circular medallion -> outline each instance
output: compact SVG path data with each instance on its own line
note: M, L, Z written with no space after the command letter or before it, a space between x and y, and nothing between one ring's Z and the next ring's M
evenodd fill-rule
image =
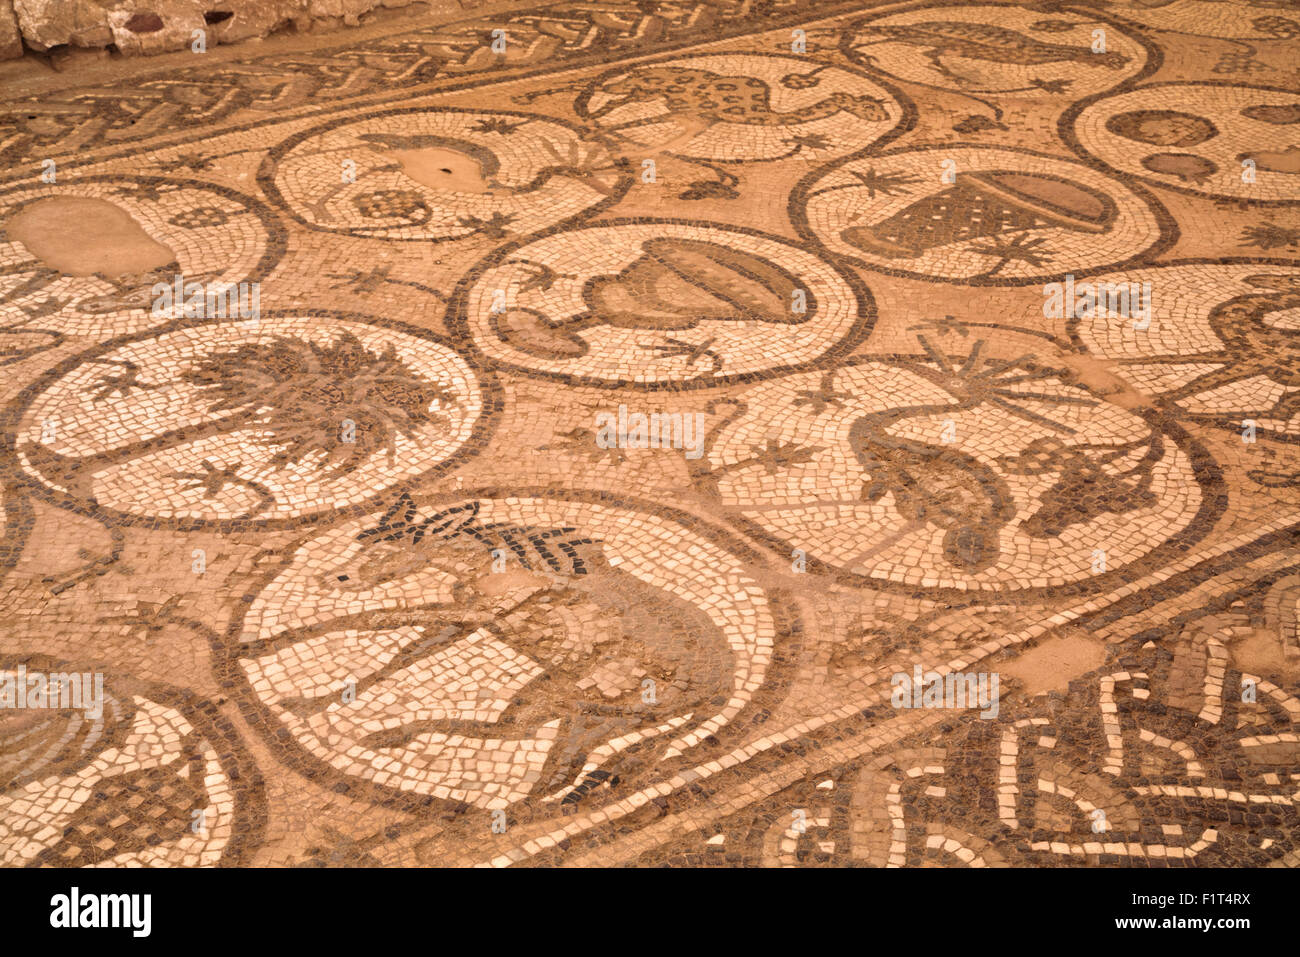
M1158 30L1216 38L1271 40L1293 40L1300 36L1300 12L1293 0L1171 0L1121 0L1109 6L1112 12L1124 18Z
M451 323L471 336L484 354L517 371L579 384L652 388L692 388L719 385L761 374L777 374L850 349L867 334L875 317L871 296L856 278L785 240L754 231L681 222L636 220L570 230L500 250L478 267L462 295L451 305Z
M961 91L975 97L1006 94L1037 99L1048 97L1076 98L1107 90L1142 72L1150 57L1142 42L1113 24L1076 13L1021 6L949 4L889 13L854 22L844 33L843 49L847 56L902 81Z
M76 867L89 866L227 866L243 863L260 839L264 816L260 777L225 718L212 706L185 693L41 656L0 657L0 829L0 865Z
M701 479L755 533L869 585L1014 593L1071 586L1098 587L1171 543L1203 536L1216 496L1203 490L1217 473L1211 461L1146 418L1103 402L1058 372L1024 358L987 359L978 340L964 356L942 356L927 343L925 357L856 358L843 368L761 384L743 396L743 404L710 445Z
M539 231L610 204L625 192L631 181L605 148L559 120L525 113L448 109L389 110L381 115L337 121L296 135L272 151L258 177L268 196L309 227L359 236L398 240L448 241L476 237L498 240Z
M1191 418L1280 439L1300 442L1300 268L1264 262L1223 265L1210 262L1125 271L1122 276L1098 275L1087 278L1089 284L1149 285L1153 308L1149 325L1104 314L1077 315L1070 321L1074 339L1091 352L1114 362L1114 371L1140 391L1171 404Z
M16 415L17 454L27 476L46 491L73 504L110 510L125 520L178 523L284 521L360 505L388 486L450 467L483 445L496 404L495 385L449 345L416 329L343 314L314 312L263 315L258 322L188 323L172 330L117 339L67 361L25 392Z
M161 323L153 314L157 283L172 286L177 276L213 287L260 280L274 268L282 251L282 241L274 238L271 214L262 204L224 187L170 178L118 176L90 176L22 187L0 194L0 323L16 354L33 336L62 334L84 336L121 335Z
M1300 93L1265 87L1208 83L1167 83L1151 85L1078 105L1062 118L1061 129L1068 143L1073 138L1077 150L1100 161L1116 171L1195 195L1275 203L1300 203Z
M891 274L979 285L1011 285L1045 280L1083 269L1124 263L1161 248L1166 213L1151 198L1079 163L1008 148L957 146L904 150L844 161L805 179L792 199L798 229L833 253Z
M691 159L718 162L765 161L797 157L820 161L863 149L895 131L908 111L896 94L854 70L832 66L801 57L746 52L684 57L619 69L600 76L578 99L576 112L622 142Z
M656 772L659 763L702 746L750 707L770 678L778 641L792 628L767 593L749 577L736 547L684 514L616 505L600 494L563 499L493 491L420 503L401 495L387 511L347 522L301 544L255 595L242 622L232 627L224 673L253 704L252 718L288 764L313 775L321 767L383 799L407 799L422 807L431 798L497 810L526 800L558 810L614 774L630 782Z

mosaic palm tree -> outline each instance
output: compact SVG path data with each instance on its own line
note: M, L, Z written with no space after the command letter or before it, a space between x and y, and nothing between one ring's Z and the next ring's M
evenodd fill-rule
M177 377L177 383L192 387L213 417L204 422L170 429L155 436L85 456L66 456L36 445L27 447L27 460L49 480L75 493L88 494L92 477L103 470L218 435L256 429L266 447L274 450L266 464L277 470L310 460L322 477L329 481L351 472L377 452L384 451L393 465L398 436L412 437L427 427L449 429L450 420L444 411L458 404L452 387L430 380L410 368L397 354L391 342L374 352L348 331L331 343L324 344L289 336L241 344L206 355ZM207 497L213 497L226 484L249 484L233 475L241 466L232 463L225 466L226 482L205 484Z

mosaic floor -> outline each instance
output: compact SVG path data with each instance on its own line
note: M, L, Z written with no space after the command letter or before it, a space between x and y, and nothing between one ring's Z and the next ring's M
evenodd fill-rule
M272 44L31 95L6 91L0 112L0 418L0 865L1300 866L1300 7L1292 0L1107 0L1027 3L614 0L542 5L281 52Z

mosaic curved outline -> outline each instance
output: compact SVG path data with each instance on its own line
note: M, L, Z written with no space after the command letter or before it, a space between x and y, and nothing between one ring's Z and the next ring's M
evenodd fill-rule
M1186 420L1216 424L1240 433L1244 420L1254 421L1260 437L1300 443L1300 263L1275 259L1238 258L1223 260L1180 260L1126 272L1122 277L1106 273L1091 274L1077 281L1148 283L1160 292L1149 327L1138 330L1131 319L1069 316L1068 331L1075 345L1114 364L1114 373L1171 408ZM1215 292L1207 295L1202 285L1211 276L1216 277Z
M60 273L13 239L0 243L0 315L6 320L5 331L48 334L60 341L67 335L123 335L164 321L152 315L154 283L172 284L177 274L186 280L216 284L263 281L276 269L287 245L275 214L260 200L225 186L186 177L101 174L66 176L55 183L14 186L0 192L0 217L10 219L34 204L57 199L93 199L116 205L148 239L165 246L178 257L167 265L132 275L106 276L99 272L84 276ZM168 217L168 195L180 200L188 192L208 193L243 207L239 213L215 205L206 207L176 206ZM247 248L240 248L243 221L253 220L260 233ZM234 229L233 248L207 248L213 233L223 236ZM14 203L12 199L26 193L31 197Z
M1221 81L1180 81L1153 82L1076 101L1061 117L1057 128L1064 142L1091 166L1193 196L1240 201L1256 206L1289 206L1300 202L1300 93L1279 87ZM1133 109L1117 112L1113 102L1103 124L1106 132L1090 131L1085 136L1100 138L1105 150L1085 143L1079 128L1110 101L1131 101ZM1225 97L1228 111L1204 109L1200 103L1184 102L1175 96L1178 89L1193 91L1199 88ZM1255 161L1254 180L1246 183L1243 159ZM1266 184L1268 196L1258 196ZM1198 188L1213 183L1217 189ZM1157 99L1168 92L1169 100ZM1260 145L1279 148L1261 150Z
M269 529L321 522L323 515L362 514L380 496L447 473L486 446L500 410L500 390L492 373L437 335L390 320L328 310L268 310L256 321L178 320L168 326L114 339L63 361L25 389L10 405L4 417L9 446L24 463L25 483L46 501L117 525L147 524L178 529L244 527L250 520ZM100 400L118 405L124 422L140 421L150 437L101 449ZM82 436L67 438L56 414L32 419L52 391L77 387L67 400L82 422ZM161 468L179 501L169 514L157 505L158 479L143 483L129 469L152 469ZM159 359L170 380L148 383L148 357L131 358L133 345L168 342ZM443 382L418 363L408 348L400 354L383 332L431 349L424 362L450 363ZM334 497L294 512L280 498L296 483ZM396 462L400 450L409 463L413 454L430 460L416 469L410 464L383 481L382 455ZM420 451L419 437L443 428L453 431L441 450ZM72 442L80 454L50 450L44 435L47 422L55 423L49 442ZM99 474L117 475L110 488L113 505L100 504ZM222 516L201 503L234 493L236 499ZM256 456L255 475L227 459L241 451ZM330 320L337 336L311 325L310 318ZM227 348L215 351L208 329L224 335ZM284 334L267 339L267 326L281 326ZM346 386L331 386L330 375L341 375ZM155 396L163 403L156 411L148 406ZM73 380L97 372L97 381ZM86 462L100 466L86 473Z
M609 136L623 136L639 147L693 161L733 164L796 158L822 161L872 146L878 147L902 135L915 123L916 109L900 90L855 69L795 54L749 51L676 56L608 70L590 81L575 100L574 112ZM775 88L770 80L741 72L749 60L784 61L791 71L779 77ZM756 133L762 142L762 155L739 156L729 134L744 132L743 148L752 148ZM641 143L623 131L642 129L651 134L649 143ZM822 83L825 70L838 88L824 95ZM665 125L677 128L677 135L665 138L664 131L652 132ZM660 113L648 112L648 106L661 100L666 108ZM724 73L730 61L736 61L736 72ZM777 99L788 102L788 108L777 109ZM854 93L854 80L866 90ZM814 67L800 73L798 66Z
M651 781L671 766L692 767L751 719L761 702L780 694L802 630L794 608L780 591L758 585L748 570L757 555L739 539L684 512L612 493L489 488L419 498L396 497L388 509L302 540L250 588L253 600L212 647L218 680L235 689L246 714L282 763L358 798L416 813L461 804L488 811L546 817L599 798L607 783ZM667 567L627 547L642 539L678 553ZM484 765L467 758L466 746L482 739L500 760ZM631 589L652 613L623 597ZM607 716L593 725L584 713Z
M1138 32L1125 29L1123 23L1090 9L1086 14L1077 9L1046 10L1022 3L971 3L933 1L875 12L847 23L838 48L849 59L897 80L962 94L989 107L983 96L1023 95L1037 97L1081 95L1071 89L1079 80L1078 65L1090 70L1094 59L1098 69L1119 72L1132 65L1131 71L1109 79L1105 72L1095 74L1100 81L1091 92L1115 89L1157 72L1162 62L1161 50ZM1125 41L1117 50L1105 34L1108 50L1093 52L1093 28L1113 28ZM965 60L965 70L975 64L993 76L974 79L952 70L946 60ZM904 48L882 65L879 55L862 51L892 44ZM987 88L1001 73L1011 85L1005 88ZM910 61L907 51L919 51L929 65ZM943 11L966 12L971 18L943 17ZM1008 11L1020 11L1009 24L1003 14ZM992 106L999 120L1003 110Z
M824 256L843 258L863 268L895 276L974 286L1016 286L1058 281L1071 274L1106 266L1115 270L1151 259L1174 245L1179 235L1176 221L1146 189L1101 174L1080 162L1022 148L961 143L912 147L854 155L812 171L791 192L787 211L797 232ZM1086 260L1077 250L1077 244L1090 235L1101 248ZM997 156L1033 157L1039 168L1028 170L1021 159L998 164ZM816 202L819 196L836 193L836 199ZM876 217L864 223L868 204ZM932 161L922 170L918 157L927 157Z
M709 435L703 458L691 465L694 485L724 507L730 523L782 555L797 556L809 570L851 585L934 596L935 600L1027 601L1099 591L1171 560L1208 533L1224 509L1222 475L1214 459L1190 434L1149 407L1129 410L1108 403L1064 372L1031 360L985 360L978 340L966 355L944 356L925 342L926 355L856 356L834 369L782 378L748 390ZM1178 479L1195 480L1198 495L1188 502ZM810 500L800 492L812 483L824 491ZM1159 527L1159 542L1132 545ZM838 383L841 375L864 378L860 383ZM1172 502L1175 515L1153 514ZM798 428L785 420L806 419Z
M336 120L295 133L269 150L258 173L258 184L271 202L307 229L385 240L439 243L476 238L501 239L582 221L617 203L633 182L626 165L597 142L584 141L581 129L563 118L511 110L451 107L390 109ZM417 156L420 150L433 150L448 166L439 170L449 176L446 187L432 185L409 174L403 156ZM286 196L282 181L301 167L309 176L313 166L321 166L312 185L332 187L312 201ZM503 161L501 152L515 131L534 123L566 136L533 135L515 169ZM352 127L364 129L350 149L328 143ZM358 217L337 226L326 222L345 214ZM417 120L415 129L403 128L401 119ZM352 162L351 181L345 176L343 162ZM314 139L325 141L313 152L308 145ZM328 154L334 159L327 164L319 158ZM586 195L568 197L578 189Z
M494 366L530 376L578 385L651 391L708 388L815 367L848 353L869 334L877 312L868 286L853 273L805 251L789 240L745 227L666 218L609 220L502 246L479 263L461 281L448 306L447 322L454 335L466 336ZM756 324L764 341L760 359L731 372L727 367L754 345ZM539 246L547 253L538 259L509 258ZM736 250L719 241L742 236L749 246ZM621 234L634 237L620 244L605 238ZM680 300L664 299L669 285ZM576 236L587 245L569 251ZM489 280L499 274L506 278L495 285Z
M13 694L24 679L27 708L7 707L0 714L5 758L0 764L0 828L5 834L3 860L7 866L245 866L263 838L266 820L262 777L230 721L213 704L188 691L117 675L96 664L66 661L39 654L0 655L0 672L13 681ZM62 695L65 686L68 708L50 708L45 702L51 693ZM55 679L72 673L82 677L61 686ZM92 690L83 687L88 674Z

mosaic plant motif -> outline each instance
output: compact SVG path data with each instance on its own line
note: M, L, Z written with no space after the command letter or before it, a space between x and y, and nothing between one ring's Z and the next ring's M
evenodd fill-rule
M261 825L254 809L260 801L260 782L246 755L232 741L228 721L174 691L145 689L128 679L120 682L86 666L32 656L3 661L0 680L26 678L30 671L78 682L95 674L101 685L94 712L53 704L70 704L66 691L49 684L50 704L19 709L7 703L0 726L0 830L4 866L229 866L240 862L241 851L254 844Z
M542 1L233 49L185 65L118 64L114 82L16 80L0 113L0 865L11 866L1300 866L1300 104L1295 69L1300 13L1285 0L1128 0L1069 3L740 0L562 5Z
M446 464L484 424L485 397L470 366L448 346L387 328L305 314L231 323L193 325L176 332L115 343L74 365L34 396L16 453L29 475L51 491L138 517L222 519L286 518L363 501L381 486Z

